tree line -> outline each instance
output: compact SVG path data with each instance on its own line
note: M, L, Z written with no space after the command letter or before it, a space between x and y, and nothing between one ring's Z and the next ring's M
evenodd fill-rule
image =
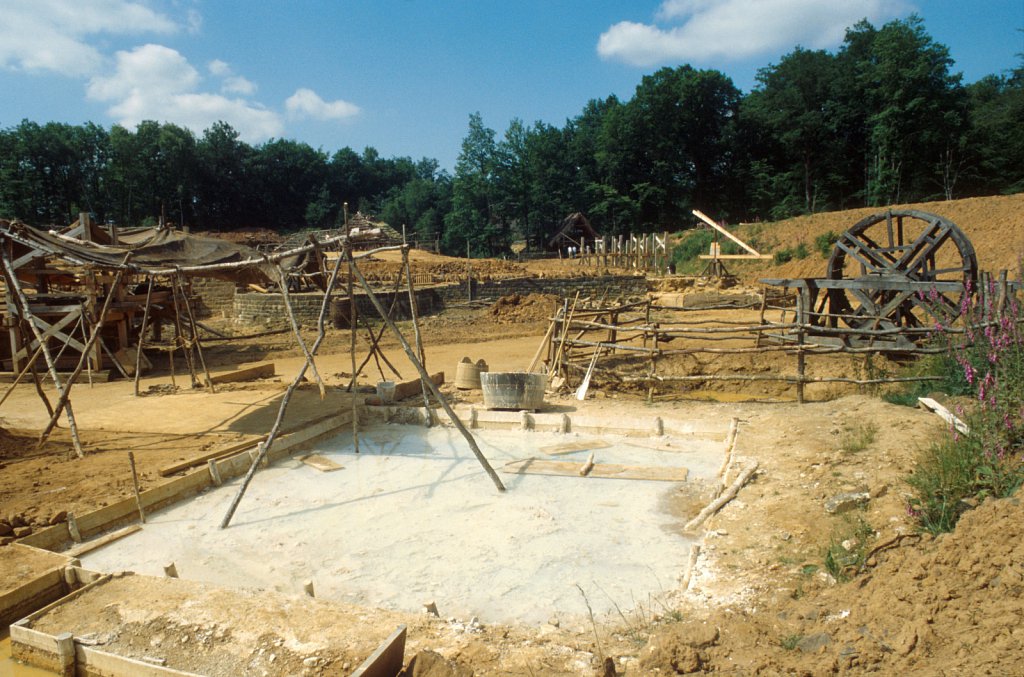
M754 89L744 95L724 73L684 65L644 76L629 101L612 96L592 100L562 127L513 119L500 137L473 113L452 175L432 159L382 158L372 146L359 153L347 147L330 154L300 142L276 139L251 147L227 123L219 122L199 136L175 124L146 121L134 128L25 122L0 131L0 215L39 225L70 222L81 210L122 225L152 223L160 216L201 229L264 227L281 231L339 226L343 203L427 239L437 238L448 253L500 254L522 238L540 247L567 214L581 210L599 232L610 234L676 230L692 222L689 211L696 207L728 220L778 219L818 211L1024 191L1024 64L965 86L946 48L932 39L918 16L875 27L865 20L848 29L842 46L834 52L798 48L758 72Z

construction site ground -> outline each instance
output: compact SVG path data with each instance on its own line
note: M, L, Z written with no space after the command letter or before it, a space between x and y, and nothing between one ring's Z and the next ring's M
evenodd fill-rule
M929 412L885 403L876 393L834 386L808 388L808 404L796 404L791 388L769 383L740 388L659 389L648 403L647 391L595 378L587 401L579 403L567 393L547 398L552 406L613 419L663 417L717 423L739 419L736 454L760 464L751 482L704 527L703 542L687 592L620 601L621 615L590 619L584 599L540 625L511 626L446 616L443 600L435 600L441 615L343 608L328 601L304 601L306 618L330 618L316 627L316 649L286 645L283 615L294 601L270 604L229 628L220 609L251 604L255 593L205 592L206 616L180 613L183 585L138 577L118 579L131 593L110 588L111 599L99 598L73 622L86 633L106 614L122 623L121 640L143 647L178 641L176 668L224 675L230 660L266 660L257 666L271 674L332 674L354 659L347 649L357 637L385 637L399 622L409 625L408 655L430 649L479 675L602 675L608 657L622 674L832 674L836 673L1009 674L1024 655L1024 507L1017 498L985 502L965 516L955 533L937 538L917 534L907 511L907 476L922 449L947 431L943 421ZM223 445L263 434L271 427L284 388L303 363L290 334L284 334L211 347L206 356L214 371L273 360L277 377L219 387L217 394L188 388L179 363L176 388L165 369L143 377L138 398L126 380L75 386L73 401L86 451L85 459L73 459L65 422L41 450L34 443L47 418L32 386L19 386L0 411L0 515L39 526L67 512L83 513L132 495L127 451L134 452L143 489L163 482L159 468ZM421 320L429 371L448 375L443 391L455 402L478 402L479 391L457 391L451 383L460 358L486 359L492 371L521 370L531 361L560 298L529 298L450 309ZM1022 195L914 206L948 216L969 234L984 269L1010 268L1014 278L1024 232ZM289 423L351 406L344 388L352 372L348 330L331 330L317 363L329 389L324 402L311 382L302 386L290 404ZM784 362L740 355L703 361L681 358L658 367L671 374L785 369ZM836 213L769 229L777 245L792 246L791 239L850 227L862 214ZM818 258L771 267L766 263L734 265L742 287L757 292L757 277L821 274L825 261ZM847 583L826 574L825 555L830 545L845 541L850 550L866 545L871 555ZM590 274L575 262L472 262L477 274L509 275L512 266L542 275ZM664 507L684 525L708 500L681 488ZM812 362L811 374L863 375L864 361L842 357ZM244 635L245 656L198 649L194 643L219 622L222 634L209 640L225 647ZM863 490L870 498L863 507L833 515L824 508L829 498ZM395 340L386 334L381 345L405 380L416 374ZM709 311L686 319L757 318L755 311ZM669 280L650 283L682 294L719 292ZM422 254L413 264L456 268L466 263ZM360 383L367 390L381 377L371 360ZM361 333L356 353L361 360L369 343ZM9 571L21 571L19 563L1 562ZM146 622L123 623L133 612Z

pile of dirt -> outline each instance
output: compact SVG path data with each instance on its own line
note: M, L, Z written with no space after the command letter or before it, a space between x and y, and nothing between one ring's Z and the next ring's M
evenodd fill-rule
M20 457L31 451L35 446L35 440L25 435L21 435L0 427L0 459L11 459Z
M513 294L500 297L489 309L490 314L498 323L518 323L546 321L553 317L561 305L561 300L557 295L536 293L527 295Z
M912 209L937 214L955 223L968 237L976 252L980 269L986 271L1010 270L1012 278L1019 274L1021 253L1024 249L1024 193L1013 195L894 205L892 209ZM772 261L758 262L730 261L730 270L749 283L765 277L776 278L825 277L827 259L815 249L815 237L831 232L839 235L862 219L886 211L884 206L843 211L822 213L797 217L778 222L747 224L735 229L738 236L748 241L756 242L762 252L770 254L786 248L794 249L803 243L810 255L778 265Z
M749 674L833 674L851 672L934 674L1007 674L1010 659L1024 654L1024 504L1017 498L989 501L965 515L954 532L934 539L928 535L906 534L880 542L864 573L848 583L828 585L806 596L795 595L767 613L714 613L704 625L719 630L708 641L694 644L694 633L682 633L672 624L655 633L640 656L645 667L673 675L676 671L729 672L740 669Z
M419 250L410 250L410 263L416 283L433 282L451 282L464 281L469 274L474 280L483 281L531 276L526 268L515 262L502 259L473 259L468 261L463 258L451 257ZM400 252L389 251L374 254L371 258L359 260L359 269L369 280L393 280L404 270Z

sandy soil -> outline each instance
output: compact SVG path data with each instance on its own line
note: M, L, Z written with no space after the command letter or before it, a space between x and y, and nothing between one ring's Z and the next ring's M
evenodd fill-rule
M595 376L592 398L583 403L553 397L553 404L608 416L670 412L673 417L741 418L737 457L760 463L754 479L706 527L694 576L686 593L669 604L654 598L624 609L618 622L568 618L539 626L470 626L467 619L433 620L414 615L407 618L416 649L430 648L482 675L590 674L610 659L626 674L720 673L725 674L836 674L840 673L1009 674L1024 655L1021 594L1024 590L1022 507L1017 499L987 502L966 516L956 533L935 539L916 536L906 512L904 479L927 441L946 432L941 421L929 413L887 404L874 396L830 387L812 391L809 405L787 402L793 393L779 389L749 389L737 398L773 398L775 403L694 402L660 389L648 404L644 392ZM65 432L39 454L28 442L41 427L38 401L30 388L19 388L0 412L7 436L0 441L0 516L47 521L62 509L84 510L128 495L126 451L133 448L142 460L144 483L155 482L158 465L252 431L277 409L274 402L285 386L277 380L240 386L231 392L253 417L247 430L202 424L210 401L202 393L166 392L167 376L156 374L145 383L157 387L144 401L146 414L118 422L116 404L131 398L125 383L100 384L75 401L76 409L100 422L83 432L90 451L84 461L67 461ZM523 368L533 355L547 326L542 313L507 322L509 311L523 304L506 302L506 310L460 309L423 320L430 371L444 369L451 380L460 358L486 359L494 370ZM983 269L1015 268L1024 243L1024 195L914 206L947 216L969 234ZM300 364L287 335L213 350L210 361L220 365L270 359L287 378ZM841 231L874 209L761 225L763 236L776 246L794 246L828 230ZM814 251L809 258L780 266L744 263L733 268L749 284L764 276L822 275L824 261ZM842 543L872 553L850 582L839 583L825 571L825 550ZM346 332L336 332L327 345L321 368L333 388L346 383L350 369ZM472 262L494 274L560 274L581 268L576 262ZM699 370L786 370L782 362L742 360L695 364L682 360L663 367L681 374ZM866 504L839 514L826 512L825 502L843 493L866 493ZM810 367L832 374L861 374L864 363L837 360ZM682 495L672 508L682 524L704 503ZM389 338L386 351L405 379L414 374ZM465 261L425 261L427 276L432 265L454 269ZM372 361L361 384L368 387L380 377ZM448 388L453 399L472 401L476 395ZM315 390L306 386L310 411L316 411ZM224 416L211 413L208 421L224 423ZM193 438L185 434L191 418Z

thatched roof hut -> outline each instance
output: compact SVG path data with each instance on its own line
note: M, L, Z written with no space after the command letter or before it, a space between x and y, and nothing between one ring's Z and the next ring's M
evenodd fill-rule
M548 242L546 247L550 250L560 250L570 246L582 249L585 240L591 243L600 237L593 228L587 218L581 212L575 212L566 217L561 223L553 237Z

